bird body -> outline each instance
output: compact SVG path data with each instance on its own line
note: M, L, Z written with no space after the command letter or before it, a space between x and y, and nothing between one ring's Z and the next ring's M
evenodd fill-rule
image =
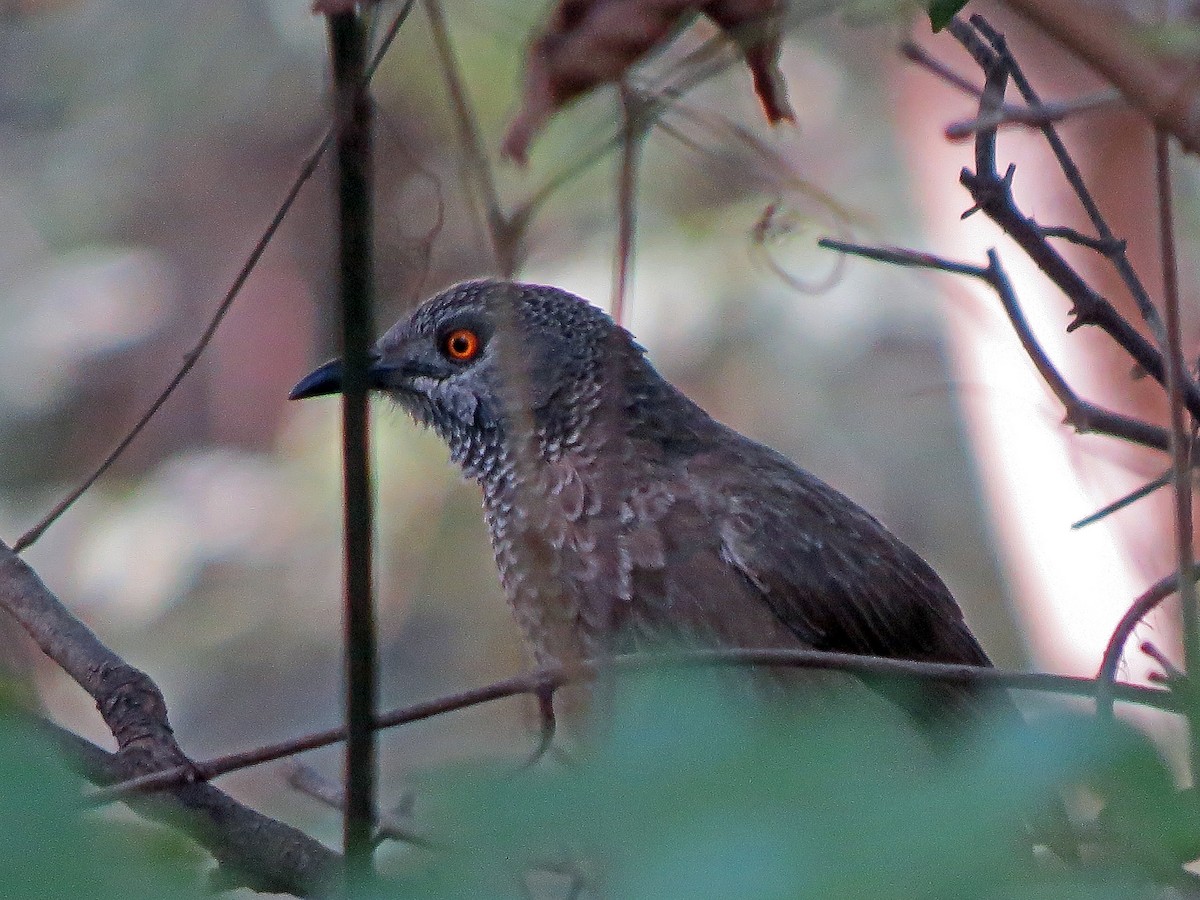
M797 647L918 660L991 665L946 587L927 563L854 502L778 453L716 421L658 374L629 334L595 306L556 288L486 280L460 284L428 301L378 340L371 383L444 438L456 463L482 486L486 518L504 591L537 662L570 662L670 640L710 647ZM296 387L293 398L339 391L339 363L324 365ZM939 699L957 708L976 705L970 688L948 685L935 689Z

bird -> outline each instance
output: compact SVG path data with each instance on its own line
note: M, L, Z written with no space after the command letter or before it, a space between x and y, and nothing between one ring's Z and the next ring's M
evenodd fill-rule
M776 451L718 422L658 373L632 335L591 302L555 287L484 278L454 285L425 302L381 336L371 352L368 383L445 440L452 461L481 486L485 516L504 593L536 664L561 665L677 641L708 648L798 648L985 667L992 665L948 588L925 560L858 504ZM984 693L974 684L932 683L921 690L867 681L923 723L978 718L986 708ZM299 381L290 399L336 394L342 389L343 363L334 359Z

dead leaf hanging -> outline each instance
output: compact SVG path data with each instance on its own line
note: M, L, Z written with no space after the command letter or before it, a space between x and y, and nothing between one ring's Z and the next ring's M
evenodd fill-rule
M520 109L510 125L503 144L504 155L523 163L531 141L553 114L575 98L597 86L619 80L631 66L672 35L689 14L703 13L740 45L754 80L755 89L770 122L793 118L777 63L780 47L780 18L783 0L711 0L707 3L694 0L560 0L541 34L532 41L527 55L523 101Z

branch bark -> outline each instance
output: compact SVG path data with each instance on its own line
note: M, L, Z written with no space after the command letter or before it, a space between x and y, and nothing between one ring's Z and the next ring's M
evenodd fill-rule
M329 893L340 867L340 856L297 830L244 806L219 789L196 779L196 768L177 743L168 720L166 702L153 680L109 649L48 590L36 573L8 547L0 542L0 605L27 631L43 651L95 700L98 709L118 743L118 751L112 754L57 726L48 726L68 755L92 783L106 785L166 769L179 773L177 782L159 793L129 799L130 805L149 817L181 828L216 858L227 881L259 890L290 893L300 896L323 896Z

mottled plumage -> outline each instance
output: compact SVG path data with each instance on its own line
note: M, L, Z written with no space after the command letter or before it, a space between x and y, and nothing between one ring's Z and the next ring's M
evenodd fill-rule
M926 562L852 501L774 451L717 422L659 375L627 332L588 302L552 287L480 281L457 285L427 302L379 339L371 382L447 441L453 460L482 485L485 510L503 587L537 661L565 661L670 638L716 647L801 647L920 660L990 665L950 593ZM341 387L338 363L330 363L300 382L292 396L327 394ZM943 687L936 690L944 705L975 706L967 688Z

